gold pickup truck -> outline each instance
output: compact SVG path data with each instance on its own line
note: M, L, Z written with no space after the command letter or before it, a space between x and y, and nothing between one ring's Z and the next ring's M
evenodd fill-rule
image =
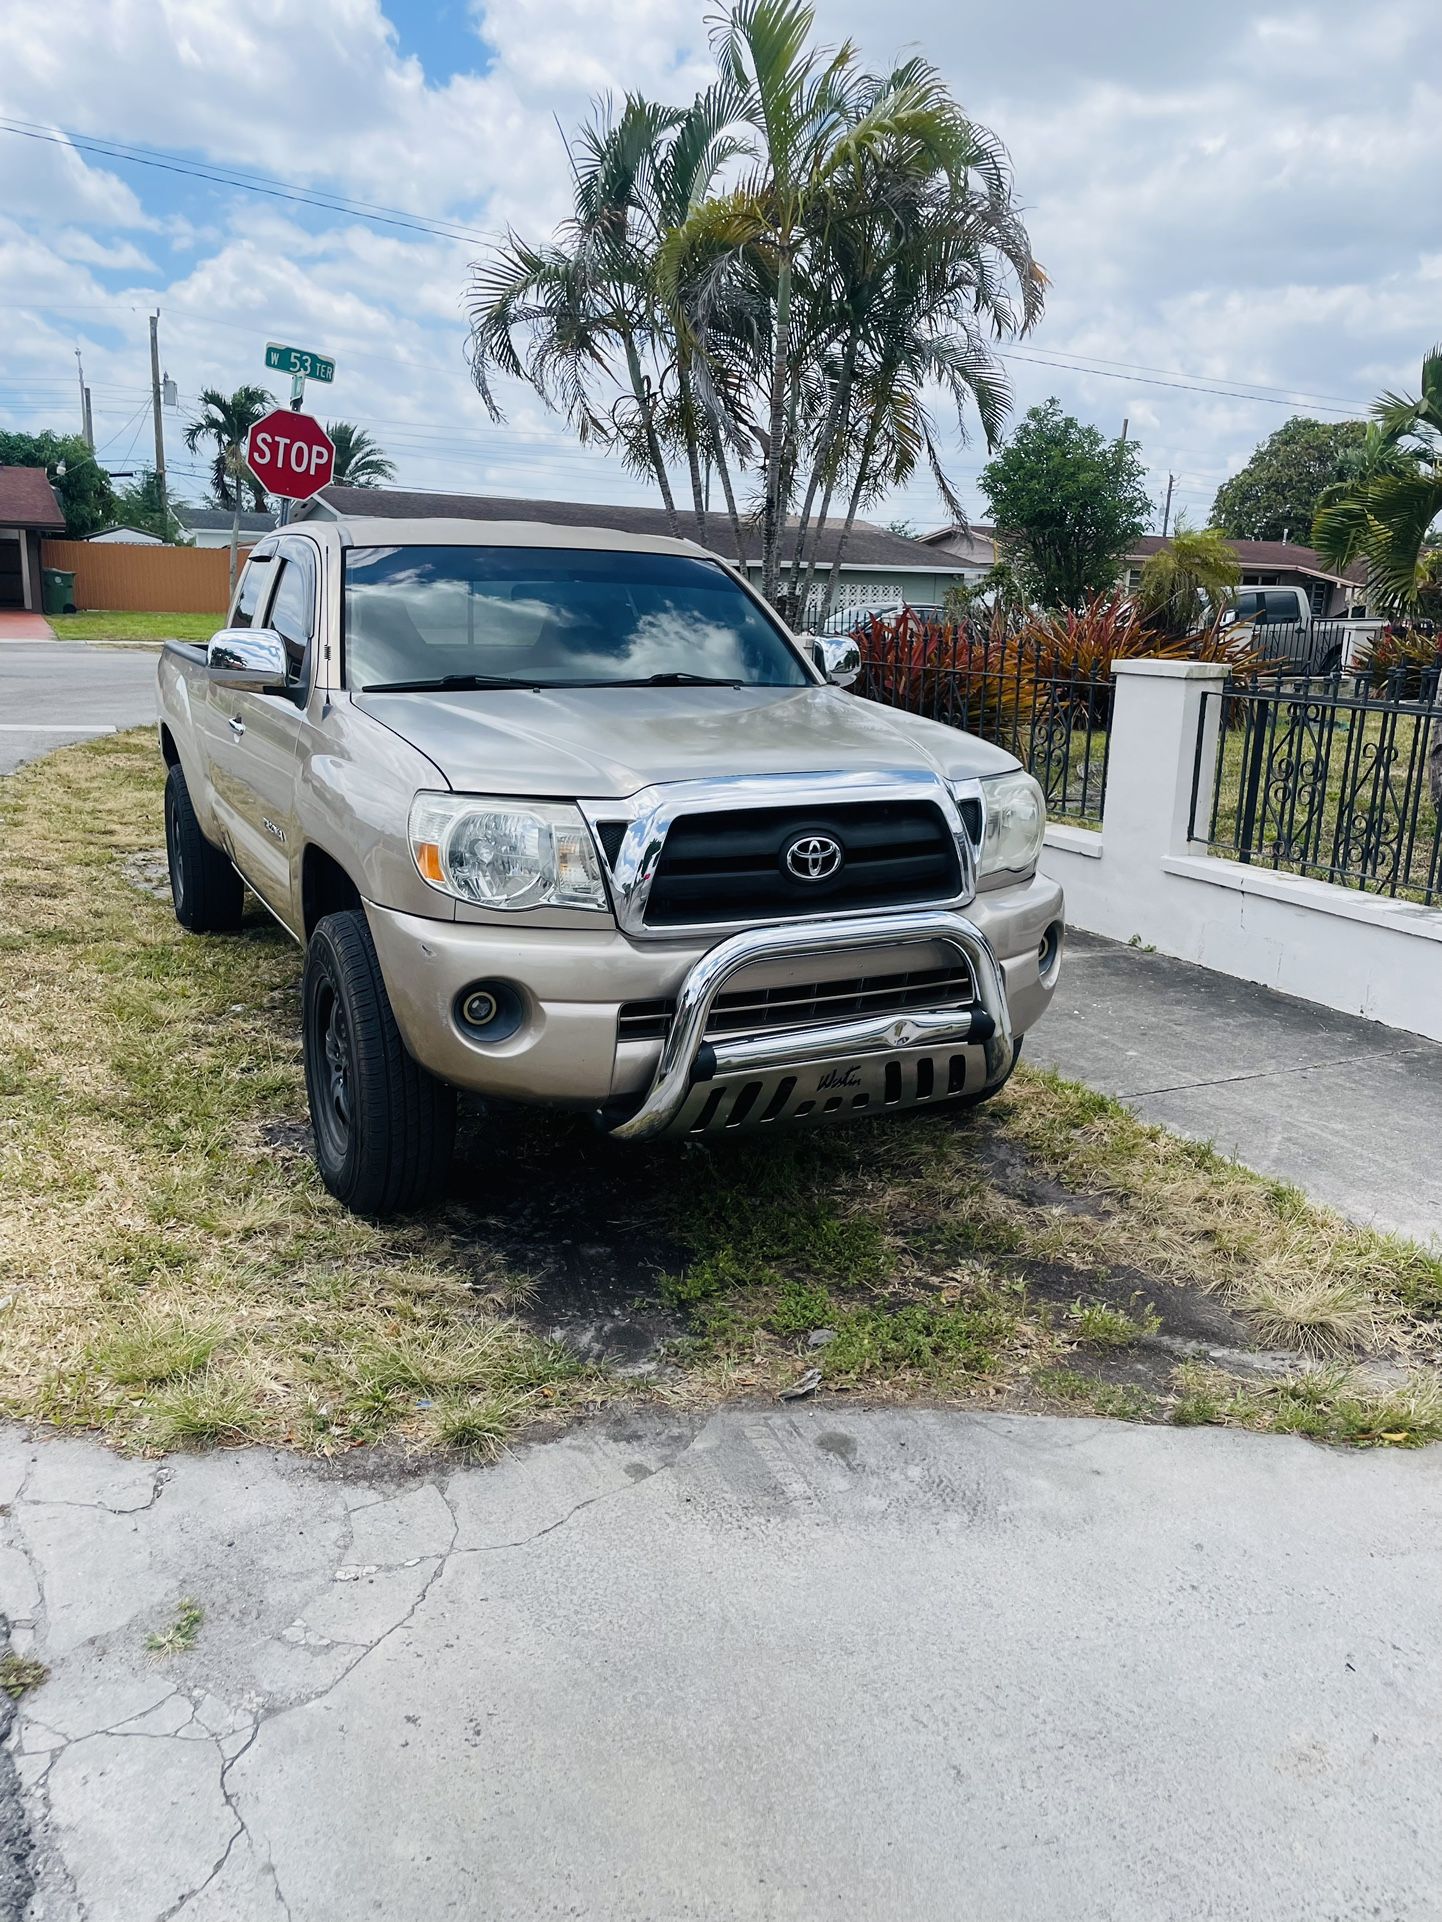
M632 1141L847 1119L995 1093L1054 991L1063 945L1061 891L1035 871L1045 825L1041 791L1011 756L966 734L850 695L861 659L851 639L799 641L738 573L691 543L533 524L355 519L295 524L260 542L246 563L225 628L205 646L170 643L159 662L160 747L168 768L164 822L176 915L188 930L220 934L239 925L246 885L304 948L304 1055L317 1161L326 1186L347 1206L374 1216L420 1207L444 1189L454 1140L456 1091L592 1111L603 1128Z

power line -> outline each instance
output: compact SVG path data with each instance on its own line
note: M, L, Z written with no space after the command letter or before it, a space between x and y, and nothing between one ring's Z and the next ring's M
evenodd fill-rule
M470 243L488 244L498 238L497 232L445 225L421 216L303 188L271 177L188 161L159 149L140 150L117 143L85 138L60 127L49 131L39 125L0 117L0 131L132 165L139 165L289 202L313 206L380 224Z
M1008 362L1051 366L1072 373L1176 389L1189 392L1212 394L1241 402L1282 406L1295 410L1300 402L1270 395L1239 392L1232 389L1180 380L1163 379L1138 373L1115 372L1100 368L1082 368L1065 361L1018 353L1014 350L993 349L999 359ZM1366 418L1367 408L1360 406L1341 406L1316 402L1326 412L1340 412L1356 418Z

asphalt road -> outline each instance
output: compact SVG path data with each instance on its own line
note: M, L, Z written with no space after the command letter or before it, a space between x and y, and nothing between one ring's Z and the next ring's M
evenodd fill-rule
M90 647L75 642L0 642L0 775L66 744L133 726L155 722L155 682L157 658L155 651Z
M18 1756L38 1914L50 1922L328 1922L585 1917L588 1922L1208 1922L1437 1922L1442 1862L1442 1451L1339 1454L1289 1439L1063 1420L844 1407L631 1420L522 1450L491 1470L385 1475L355 1456L339 1470L252 1450L139 1462L82 1441L0 1439L0 1605L51 1672L20 1704ZM206 1611L193 1650L160 1658L145 1648L188 1597Z

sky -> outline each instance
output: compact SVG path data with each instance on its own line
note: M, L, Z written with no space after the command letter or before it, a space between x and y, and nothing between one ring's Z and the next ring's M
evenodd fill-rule
M159 308L162 363L180 390L164 426L173 493L203 499L204 464L181 439L201 387L283 383L263 369L268 339L334 355L335 385L308 389L310 411L360 422L388 449L406 486L590 500L655 498L611 456L581 448L526 389L505 390L506 421L493 425L470 383L464 357L468 269L507 226L542 238L566 211L564 138L598 96L633 91L684 104L712 72L705 26L716 0L165 0L50 0L7 10L0 111L0 426L78 428L77 347L92 391L97 451L104 465L138 468L152 458L147 315ZM1002 9L954 0L817 0L817 43L852 40L873 69L918 49L938 65L961 104L1008 146L1034 249L1052 281L1044 318L1027 340L1002 346L1018 412L1050 395L1111 435L1126 421L1147 462L1158 528L1169 474L1175 513L1204 524L1217 485L1294 412L1331 420L1361 416L1380 390L1414 391L1423 352L1441 336L1442 31L1435 0L1176 7L1149 0L1017 0ZM973 518L986 518L976 476L987 455L974 417L968 440L949 432L950 471ZM925 477L871 512L925 530L948 518ZM148 150L149 164L94 150L98 142ZM228 170L231 185L196 177L194 167Z

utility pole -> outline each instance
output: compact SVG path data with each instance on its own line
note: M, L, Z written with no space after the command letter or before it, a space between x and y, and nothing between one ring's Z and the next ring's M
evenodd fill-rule
M89 393L85 383L81 350L77 347L75 353L79 386L81 414L81 433L93 454L94 446L90 412Z
M162 413L162 400L158 341L159 309L149 319L153 423L155 451L155 467L162 538L168 539L169 523L166 468Z
M1169 472L1168 477L1162 529L1162 539L1166 538L1169 530L1170 508L1172 499L1175 476Z
M1126 444L1128 437L1129 421L1129 417L1124 417L1120 439L1122 444Z

